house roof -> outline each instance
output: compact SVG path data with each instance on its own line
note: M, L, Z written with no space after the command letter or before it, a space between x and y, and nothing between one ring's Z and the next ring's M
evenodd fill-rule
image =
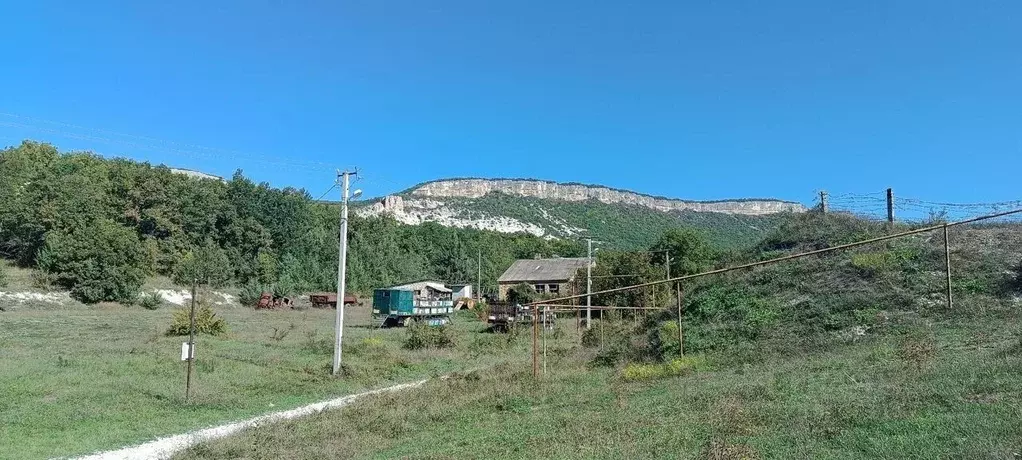
M538 281L556 281L572 279L579 268L584 268L588 262L588 258L554 258L552 259L523 259L515 261L497 280L501 283L508 283Z
M438 292L449 293L453 291L441 283L429 281L421 281L392 287L388 289L395 290L406 290L410 291L419 290L428 287Z

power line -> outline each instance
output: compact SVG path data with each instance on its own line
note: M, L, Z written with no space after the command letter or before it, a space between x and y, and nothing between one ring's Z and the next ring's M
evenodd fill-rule
M145 136L129 134L25 116L0 111L0 116L17 119L22 121L0 121L0 126L4 126L49 133L75 139L119 145L138 149L210 159L227 156L239 160L252 161L313 171L320 171L333 166L326 163L310 161L299 161L264 155L259 155L232 150L171 141ZM86 130L86 134L68 130ZM41 126L30 122L47 124L52 126ZM121 137L134 140L119 139L108 136Z

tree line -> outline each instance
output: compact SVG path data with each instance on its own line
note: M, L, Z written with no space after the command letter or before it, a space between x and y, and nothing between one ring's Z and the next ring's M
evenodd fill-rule
M0 255L22 266L38 268L45 282L69 290L74 297L85 302L134 300L147 276L164 275L185 286L195 280L207 285L249 287L289 294L335 288L340 213L337 204L315 202L305 190L253 182L238 171L229 180L201 179L173 173L169 167L124 159L106 159L87 152L62 153L50 144L29 141L0 151ZM582 244L571 240L547 240L527 234L504 234L482 230L449 228L434 224L407 226L388 218L362 218L352 215L349 225L349 285L356 292L430 277L449 282L474 282L481 271L484 291L496 291L496 278L516 258L543 256L582 256Z

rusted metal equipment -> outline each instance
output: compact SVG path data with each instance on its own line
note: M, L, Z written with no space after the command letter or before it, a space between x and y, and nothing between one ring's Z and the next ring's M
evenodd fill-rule
M512 327L516 324L528 324L534 322L534 317L538 317L539 322L546 328L552 328L556 319L556 314L553 310L543 311L539 311L538 316L536 313L537 307L497 302L488 304L487 322L490 327L496 330L506 330Z
M320 293L314 293L309 295L310 302L314 308L337 308L337 297L336 293L318 292ZM357 304L358 300L356 296L352 294L346 294L344 302L345 305L350 305Z
M274 294L267 292L263 292L256 306L256 309L288 309L293 308L293 303L290 298L283 296L274 296Z

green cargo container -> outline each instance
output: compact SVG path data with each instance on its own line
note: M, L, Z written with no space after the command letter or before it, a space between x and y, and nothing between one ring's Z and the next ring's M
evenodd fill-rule
M448 299L416 299L414 291L398 289L376 289L373 295L373 315L376 320L381 321L382 326L404 325L406 326L417 320L425 321L431 325L440 325L448 323L450 315L453 314L453 301Z
M373 314L384 315L399 314L410 315L413 313L414 305L414 295L412 291L405 290L383 289L378 289L374 291L373 309Z

